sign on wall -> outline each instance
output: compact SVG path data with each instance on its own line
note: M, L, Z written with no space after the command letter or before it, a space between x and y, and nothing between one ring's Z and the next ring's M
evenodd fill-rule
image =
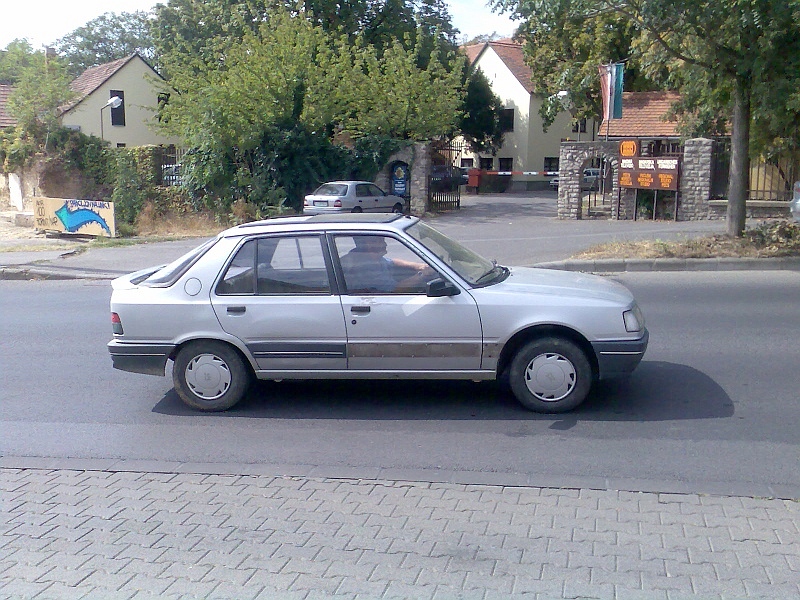
M83 234L88 235L114 237L115 233L114 207L113 203L105 201L36 197L34 206L35 228L41 230Z
M634 140L625 140L620 143L619 185L626 188L664 190L678 190L678 180L680 161L678 157L640 157L638 142Z

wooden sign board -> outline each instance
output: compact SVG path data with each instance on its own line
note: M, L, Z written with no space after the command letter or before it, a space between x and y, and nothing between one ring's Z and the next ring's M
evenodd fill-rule
M98 236L115 237L114 206L112 202L91 200L69 199L36 197L34 207L34 225L36 229L42 230Z
M634 157L626 158L621 156L619 170L619 187L642 189L667 190L678 190L678 181L680 161L679 157L658 157L652 158Z

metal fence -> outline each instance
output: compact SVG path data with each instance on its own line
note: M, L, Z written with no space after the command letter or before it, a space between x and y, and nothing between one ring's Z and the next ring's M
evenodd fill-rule
M752 200L759 200L788 202L792 199L794 182L800 180L800 167L798 158L794 153L765 159L751 159L750 166L748 192L747 199ZM728 197L728 180L730 168L730 140L722 140L715 143L712 163L711 199L723 199Z
M186 149L173 146L168 146L163 149L161 164L161 184L165 186L179 186L182 182L182 160L187 151Z
M432 143L431 150L431 171L428 176L428 209L434 212L439 212L460 209L460 196L461 186L466 184L466 171L455 165L465 149L464 143L447 142Z

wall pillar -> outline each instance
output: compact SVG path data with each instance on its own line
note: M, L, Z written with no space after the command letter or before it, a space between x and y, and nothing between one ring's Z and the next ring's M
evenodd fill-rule
M711 190L711 174L712 157L714 144L713 140L704 138L696 138L685 141L680 184L680 194L678 208L677 221L709 219L709 202Z

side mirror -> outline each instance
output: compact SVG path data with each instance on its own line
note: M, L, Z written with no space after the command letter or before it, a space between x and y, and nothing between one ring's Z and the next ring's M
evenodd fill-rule
M427 283L426 288L426 295L429 297L441 297L454 296L460 294L461 290L452 283L441 278L437 278Z

